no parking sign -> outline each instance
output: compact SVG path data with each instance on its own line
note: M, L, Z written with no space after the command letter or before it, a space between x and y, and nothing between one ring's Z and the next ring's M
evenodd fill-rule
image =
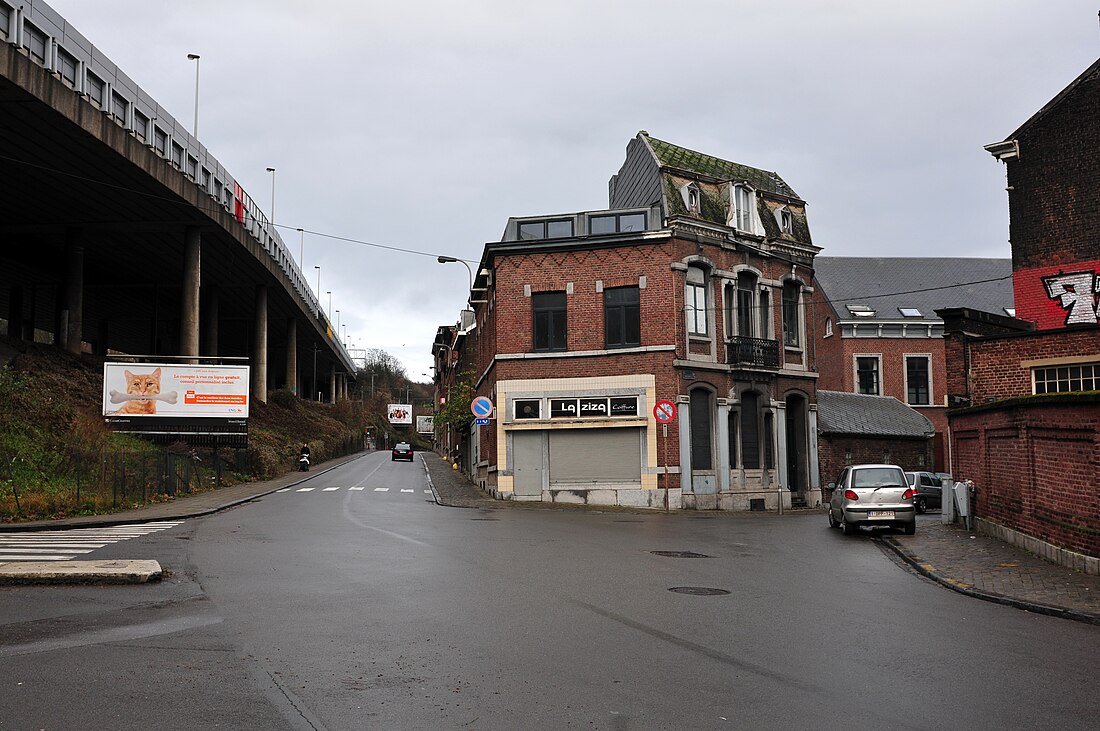
M471 412L477 419L487 419L492 415L494 407L492 401L487 397L482 396L474 398L470 405Z

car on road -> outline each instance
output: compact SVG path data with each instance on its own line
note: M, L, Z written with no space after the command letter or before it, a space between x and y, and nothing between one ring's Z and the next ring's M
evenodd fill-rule
M936 473L917 471L904 473L909 486L917 491L914 501L917 512L923 514L930 508L942 508L942 490L946 478Z
M907 535L914 535L916 526L916 510L914 499L917 493L908 483L900 466L887 464L859 464L846 467L828 487L833 491L828 506L829 526L842 528L845 535L852 535L860 526L875 527L891 527L900 529Z
M391 461L402 460L413 461L413 450L410 444L402 442L396 444L393 448L391 454Z

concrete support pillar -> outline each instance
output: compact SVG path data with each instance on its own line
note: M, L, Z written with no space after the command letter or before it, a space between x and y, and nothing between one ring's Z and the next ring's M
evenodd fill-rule
M219 354L218 350L219 336L218 324L220 295L217 286L207 286L201 288L202 297L201 312L202 326L201 324L202 354L209 357L215 357Z
M286 345L287 349L286 372L286 380L285 387L296 394L299 392L299 385L297 351L297 330L296 326L297 322L293 317L287 321L287 330Z
M12 338L23 339L24 335L23 331L24 319L24 290L23 285L13 284L10 289L9 293L7 335Z
M180 356L199 356L200 281L201 235L198 227L187 227L184 236L184 255L181 288L180 338L179 351Z
M109 321L105 318L98 320L96 338L93 351L97 356L103 357L107 356L109 344Z
M329 389L330 393L329 398L329 403L335 404L336 400L336 366L334 362L330 367Z
M251 360L251 387L253 399L267 403L268 328L268 293L265 286L261 285L256 287L255 302L255 328L253 350Z
M71 229L66 232L66 276L65 280L63 329L58 331L58 336L67 352L80 354L83 337L84 248L80 229Z

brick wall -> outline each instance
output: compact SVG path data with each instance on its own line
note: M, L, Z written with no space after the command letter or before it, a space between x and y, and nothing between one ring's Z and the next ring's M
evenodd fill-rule
M953 473L957 479L972 479L976 486L975 515L1081 554L1100 557L1100 433L1100 397L1063 395L1050 400L1054 403L1010 404L994 407L973 409L952 414L953 450Z
M971 403L975 405L1028 395L1032 393L1031 369L1025 362L1037 360L1095 356L1093 360L1100 361L1100 327L1031 333L1023 335L969 341L969 358L971 393Z

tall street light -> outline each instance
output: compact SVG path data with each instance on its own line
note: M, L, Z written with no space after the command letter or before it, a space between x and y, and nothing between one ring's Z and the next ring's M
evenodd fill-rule
M332 306L332 297L331 299L332 292L330 291L325 292L328 296L328 306L326 310L326 313L331 313L332 311L331 304Z
M336 320L337 330L339 333L340 323L340 312L339 310L335 310Z
M200 55L189 53L186 58L194 61L196 69L195 86L194 118L193 131L193 135L197 140L198 134L199 104L199 65Z
M314 267L317 272L317 282L316 295L319 301L320 285L320 272L321 268L318 264Z
M453 257L441 255L437 257L437 261L442 264L445 263L461 263L467 268L469 276L469 286L468 299L472 298L473 281L472 270L468 264L463 260Z
M273 225L275 222L275 201L276 167L266 167L267 172L271 173L271 198L270 221Z
M300 234L300 246L299 267L301 270L304 266L304 229L299 228L297 229Z

